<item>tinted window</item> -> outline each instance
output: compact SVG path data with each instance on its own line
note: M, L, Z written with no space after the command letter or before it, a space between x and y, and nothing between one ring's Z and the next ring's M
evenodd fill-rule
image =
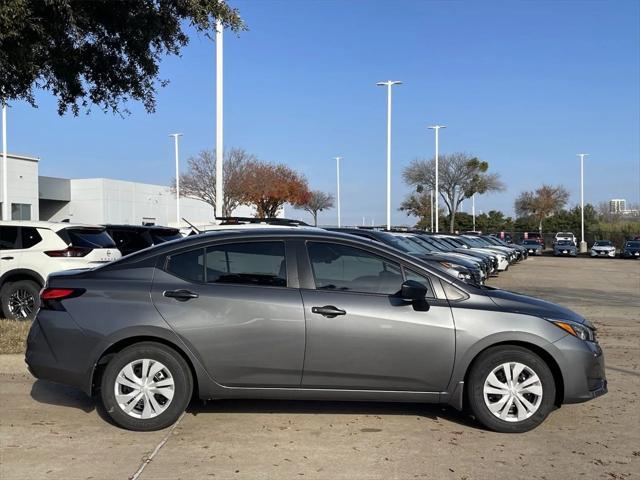
M42 238L36 228L30 227L21 227L21 234L22 244L21 248L27 249L32 247L39 243L42 239Z
M178 230L153 230L153 228L150 232L152 240L154 245L165 242L182 238L182 236Z
M423 285L427 288L427 292L426 297L431 298L435 298L435 296L431 282L428 278L413 271L405 268L405 280L412 280L417 282Z
M68 228L58 233L71 246L94 248L115 248L116 246L113 240L104 229L88 228Z
M224 283L286 287L287 283L286 276L285 246L283 242L257 242L228 244L207 248L206 268L207 283Z
M314 242L308 242L309 257L312 265L316 288L325 290L350 291L391 295L398 293L402 281L402 275L398 265L360 249L348 246L337 244Z
M183 279L200 283L204 282L205 277L204 260L204 249L198 249L183 253L172 255L168 258L166 266L167 271Z
M0 229L0 249L14 249L18 248L18 228L10 226L2 226Z
M114 241L117 248L124 254L135 252L151 246L150 242L146 238L143 231L117 230L110 230L109 233Z
M628 241L626 244L627 247L635 248L639 248L640 246L640 241Z

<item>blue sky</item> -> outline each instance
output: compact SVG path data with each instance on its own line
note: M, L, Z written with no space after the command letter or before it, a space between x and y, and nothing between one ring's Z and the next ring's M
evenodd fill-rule
M449 127L441 132L441 152L467 151L489 162L491 170L500 173L507 186L506 192L478 197L476 210L500 209L511 214L517 193L545 184L563 184L572 192L571 203L579 202L579 162L575 153L589 152L585 170L585 201L594 203L618 196L630 202L640 202L640 1L537 1L297 1L232 1L251 29L241 35L225 35L225 147L240 146L264 160L286 163L304 173L313 189L335 191L335 155L342 156L342 223L383 222L385 209L386 91L374 84L387 78L405 82L394 90L393 157L393 221L398 224L412 221L396 209L409 190L401 183L401 170L415 157L433 155L433 134L426 126L437 122ZM181 153L183 159L215 145L215 45L196 34L181 56L164 59L160 75L172 83L159 91L157 111L149 115L138 105L130 105L133 114L123 119L95 108L89 115L57 117L55 101L47 92L39 94L37 110L24 103L12 104L9 113L9 151L41 157L40 174L69 177L106 177L165 184L173 177L173 151L169 132L182 132ZM334 211L320 214L322 223L334 222Z

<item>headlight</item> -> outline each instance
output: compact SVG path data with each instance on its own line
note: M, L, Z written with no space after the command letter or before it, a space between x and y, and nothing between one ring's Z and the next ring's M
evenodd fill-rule
M595 342L595 331L587 326L577 323L573 322L559 321L553 321L554 324L574 336L582 340L586 341Z

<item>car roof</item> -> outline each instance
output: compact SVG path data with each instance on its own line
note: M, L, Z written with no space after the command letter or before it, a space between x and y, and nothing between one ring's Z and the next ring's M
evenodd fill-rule
M175 227L164 226L158 225L140 225L118 224L105 224L104 226L109 229L114 228L120 229L141 230L167 230L179 232L179 229Z
M56 231L62 230L68 228L105 228L100 225L85 224L75 223L59 222L37 221L26 221L18 220L4 221L0 220L0 226L8 226L41 228Z

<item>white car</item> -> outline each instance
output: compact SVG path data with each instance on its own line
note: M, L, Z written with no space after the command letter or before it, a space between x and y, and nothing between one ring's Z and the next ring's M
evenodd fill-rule
M572 232L557 232L555 235L554 239L553 244L555 244L560 240L566 240L570 241L575 245L577 245L577 240L575 236Z
M590 252L590 256L594 257L615 258L616 253L616 249L612 242L608 240L597 240L593 245Z
M92 268L122 258L113 240L106 232L104 227L78 224L28 221L0 221L0 306L5 318L14 319L31 319L35 316L39 303L39 291L44 285L49 274L57 271Z

